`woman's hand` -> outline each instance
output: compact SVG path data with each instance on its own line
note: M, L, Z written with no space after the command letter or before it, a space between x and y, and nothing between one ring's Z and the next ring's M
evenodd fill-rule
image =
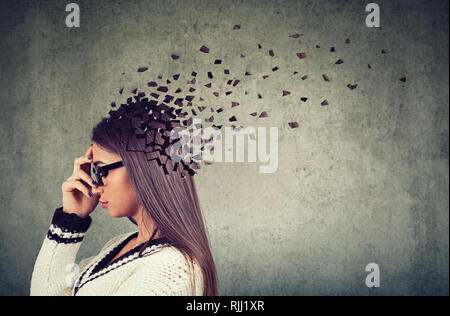
M62 183L63 203L63 211L67 213L74 213L79 216L85 218L94 211L98 203L99 195L92 193L92 188L97 188L97 186L91 177L92 150L93 146L91 145L85 155L77 158L74 161L74 170L72 176Z

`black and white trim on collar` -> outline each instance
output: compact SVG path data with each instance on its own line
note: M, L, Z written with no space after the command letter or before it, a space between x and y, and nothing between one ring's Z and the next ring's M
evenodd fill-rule
M120 243L110 247L111 250L104 256L99 258L86 268L76 282L73 291L73 295L76 295L80 288L89 282L138 258L139 252L146 243L142 243L119 257L110 263L110 262L122 249L127 243L138 235L138 231L128 236ZM156 251L168 245L168 240L164 237L151 240L146 248L142 253L142 255L147 255Z

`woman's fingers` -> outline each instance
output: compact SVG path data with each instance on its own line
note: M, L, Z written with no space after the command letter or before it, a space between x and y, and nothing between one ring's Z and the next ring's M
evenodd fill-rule
M92 187L96 187L99 185L92 179L93 178L84 171L80 169L76 171L75 171L73 175L67 179L70 180L80 180L80 179L86 182L92 189Z
M74 191L76 189L81 192L88 198L92 197L89 195L90 193L87 187L79 181L75 180L66 180L62 185L62 190L68 192Z

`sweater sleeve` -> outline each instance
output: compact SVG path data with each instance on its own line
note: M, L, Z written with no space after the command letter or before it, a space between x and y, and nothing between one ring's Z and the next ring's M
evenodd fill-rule
M92 221L91 217L83 218L79 217L75 214L70 214L63 212L63 208L60 207L55 210L50 227L44 240L35 262L31 280L30 293L31 296L67 296L71 295L74 281L80 271L80 267L75 264L76 255L81 245L86 232L90 226ZM80 264L85 265L93 258L82 260Z

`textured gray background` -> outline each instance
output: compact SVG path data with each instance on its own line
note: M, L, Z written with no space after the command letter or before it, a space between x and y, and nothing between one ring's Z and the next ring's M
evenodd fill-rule
M233 108L248 126L279 126L279 167L274 174L258 174L257 163L217 163L201 169L196 181L219 277L219 294L229 295L448 295L449 288L448 65L448 1L376 1L381 9L381 29L366 28L364 1L75 1L81 7L81 28L71 30L65 26L65 1L2 1L0 5L0 108L1 157L0 290L1 295L28 295L32 268L55 208L61 205L61 184L72 172L74 158L83 154L89 145L91 129L101 117L106 116L121 87L132 88L145 82L136 73L137 67L147 66L151 69L145 75L188 73L195 70L204 76L214 58L222 58L233 74L249 71L258 76L272 73L271 68L279 66L280 70L264 81L248 77L238 86L240 107ZM94 254L113 236L134 229L127 219L113 219L99 207L92 215L94 221L79 252L78 260ZM379 263L381 271L381 288L370 289L365 286L365 265L371 262ZM264 110L270 114L268 118L258 120L247 113ZM291 74L295 70L310 77L304 81ZM208 56L198 51L203 44L212 49ZM303 50L309 57L300 61L294 54ZM291 129L286 124L291 121L299 121L299 128ZM356 90L346 89L346 83L358 83ZM169 58L172 52L181 56L176 63ZM323 72L333 79L327 83L320 78ZM291 90L291 95L281 98L282 89ZM299 39L288 38L292 33L303 33ZM331 103L326 108L319 105L325 98ZM344 59L344 65L333 65L338 58ZM275 57L268 56L267 49L275 49ZM297 100L303 96L310 98L305 104ZM329 52L330 46L337 47L334 55ZM241 30L232 30L235 24L241 24ZM248 97L242 93L245 87L250 91ZM263 100L254 96L262 90ZM405 84L397 79L407 76ZM389 53L381 56L381 48Z

